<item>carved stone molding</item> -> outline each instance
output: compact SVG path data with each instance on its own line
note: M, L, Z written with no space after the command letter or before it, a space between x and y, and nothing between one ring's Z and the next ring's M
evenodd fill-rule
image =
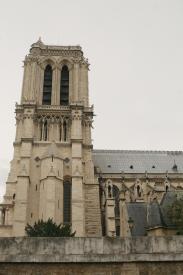
M83 119L82 124L84 125L82 126L89 127L93 127L93 126L92 123L93 125L93 120L89 118L88 119L84 118Z
M35 114L27 114L29 113L25 114L21 113L17 113L15 119L16 117L16 120L17 122L22 121L25 119L33 119L34 121L35 117Z
M25 65L35 62L39 64L40 60L39 56L26 55L24 62L23 60L24 64Z
M34 117L34 120L40 123L40 122L44 122L46 121L50 124L58 124L66 122L68 126L70 124L71 120L71 118L67 116L61 115L57 116L59 115L47 114L45 115L39 115Z
M73 114L72 116L72 120L82 120L83 117L82 114Z

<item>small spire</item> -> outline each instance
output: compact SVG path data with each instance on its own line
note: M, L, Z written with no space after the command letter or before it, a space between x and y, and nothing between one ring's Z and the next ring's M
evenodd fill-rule
M37 42L33 43L31 47L40 47L44 45L44 43L42 41L41 36L40 36Z

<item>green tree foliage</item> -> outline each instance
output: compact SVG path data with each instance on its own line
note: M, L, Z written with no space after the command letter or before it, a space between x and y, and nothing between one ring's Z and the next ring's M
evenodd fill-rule
M72 227L68 224L64 225L61 224L57 225L53 220L49 218L47 221L39 220L32 226L28 224L27 225L25 228L25 230L28 236L33 237L74 237L76 232L72 233L71 228Z
M169 218L170 218L171 222L177 229L177 234L179 235L183 235L183 199L176 199L172 204L172 205L168 207L168 209L167 213Z

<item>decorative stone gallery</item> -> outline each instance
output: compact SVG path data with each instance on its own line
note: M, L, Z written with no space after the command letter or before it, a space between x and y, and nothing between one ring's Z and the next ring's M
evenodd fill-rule
M25 236L25 227L27 223L32 224L39 219L46 220L51 217L56 223L70 223L77 236L82 237L119 236L123 237L152 235L161 236L175 234L175 229L168 218L166 209L176 198L183 196L183 152L149 151L101 150L93 150L91 135L94 111L93 106L89 104L88 76L89 64L80 46L55 46L45 45L40 39L31 46L29 54L24 59L24 72L21 99L20 104L16 104L16 135L14 145L14 153L6 185L6 191L3 202L0 206L0 237L12 237Z

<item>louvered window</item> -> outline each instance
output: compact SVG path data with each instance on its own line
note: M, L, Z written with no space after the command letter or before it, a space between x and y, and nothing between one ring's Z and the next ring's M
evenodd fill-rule
M50 65L47 65L44 73L44 77L43 92L43 97L42 104L45 105L51 105L51 101L52 85L52 69Z
M60 89L60 105L68 105L69 103L69 71L67 66L65 65L64 65L61 72L61 76Z
M72 185L69 181L65 181L63 185L63 222L66 223L71 223L71 193Z

